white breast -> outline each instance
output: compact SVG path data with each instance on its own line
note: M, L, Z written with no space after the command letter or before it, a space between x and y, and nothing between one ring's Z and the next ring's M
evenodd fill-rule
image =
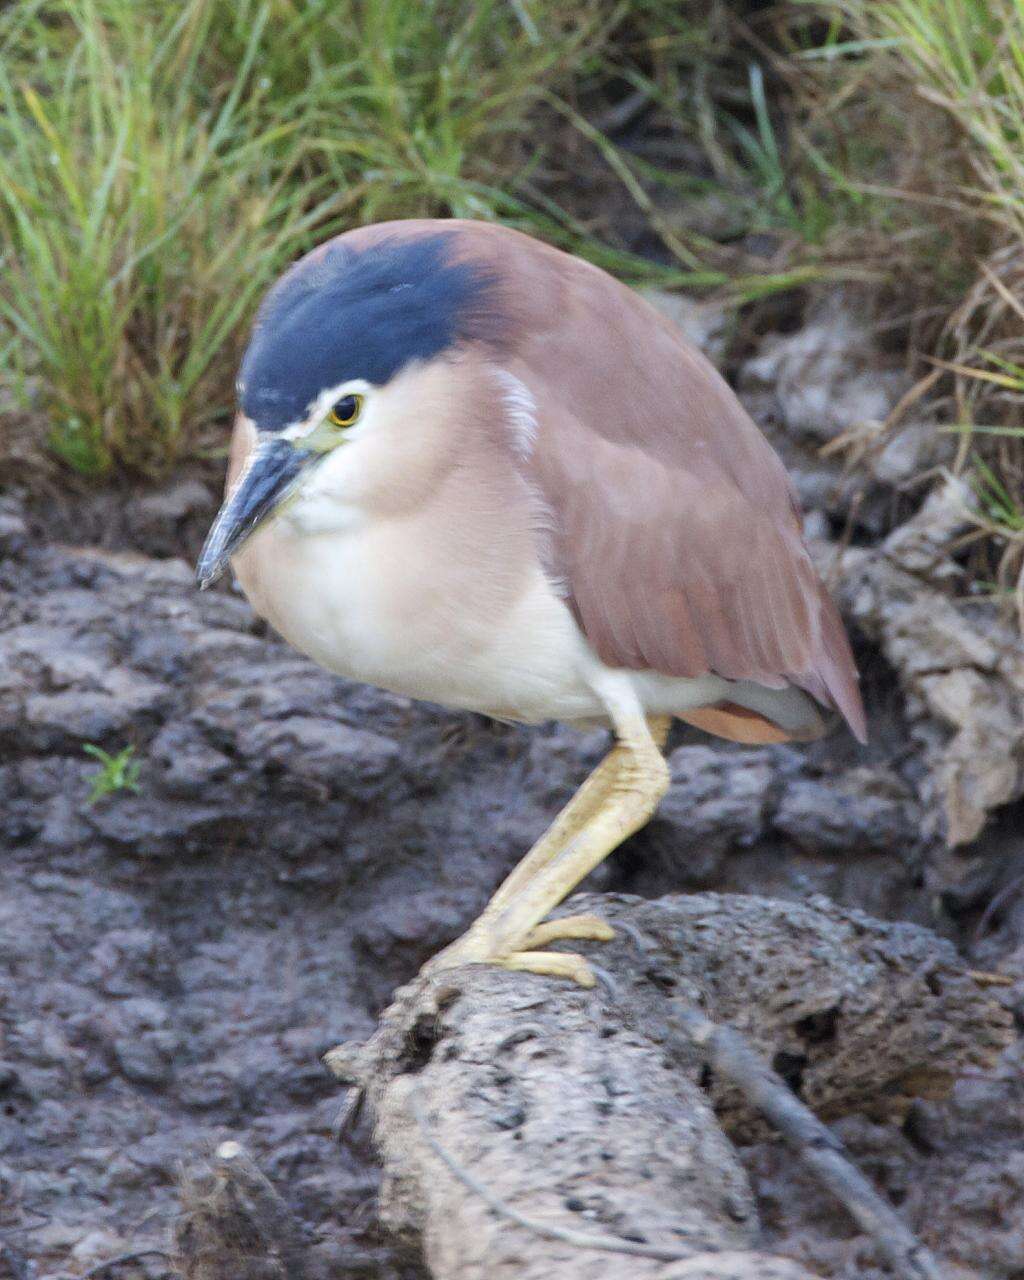
M777 723L800 725L807 717L807 696L795 688L769 689L746 681L733 683L712 675L690 679L608 668L595 657L570 612L534 559L527 565L499 555L459 556L416 521L353 523L345 529L311 534L286 515L253 536L236 562L237 575L252 604L294 647L339 675L441 705L530 722L552 719L571 721L605 718L612 707L675 715L726 698L771 716Z
M254 606L291 644L333 672L403 694L459 708L529 720L582 718L603 713L602 703L585 678L592 657L567 606L555 593L533 554L526 558L491 530L490 545L467 551L457 530L447 537L429 510L407 519L352 520L345 528L313 533L304 528L301 511L295 510L254 535L235 565L239 580Z

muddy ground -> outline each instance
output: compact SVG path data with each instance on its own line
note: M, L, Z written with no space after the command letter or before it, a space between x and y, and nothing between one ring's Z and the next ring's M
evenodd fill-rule
M331 1134L343 1096L318 1060L336 1042L367 1037L391 992L465 925L607 746L605 734L503 726L349 684L323 673L272 637L231 588L199 595L188 565L217 500L207 471L158 489L43 502L9 490L0 510L0 1279L47 1280L90 1274L113 1280L174 1275L168 1239L180 1212L179 1167L229 1138L243 1142L294 1212L311 1247L313 1277L419 1277L422 1265L390 1244L376 1222L376 1159L364 1140L338 1144ZM908 383L838 299L808 315L797 333L763 338L731 371L749 406L783 452L808 511L808 527L853 628L873 730L867 749L840 733L807 747L738 748L677 729L672 745L673 786L656 820L587 882L587 889L648 895L709 889L803 900L819 892L880 917L926 924L955 942L977 968L1010 976L998 993L1024 1027L1023 658L1017 636L988 609L962 602L957 563L943 545L958 517L924 515L914 475L936 462L937 436L922 420L852 469L817 455L821 443L885 415ZM1024 1059L1018 1042L997 1072L962 1078L949 1100L916 1103L902 1125L853 1114L837 1124L857 1159L958 1277L1024 1279ZM835 1278L875 1275L865 1240L771 1141L744 1147L769 1248ZM136 748L140 787L88 803L95 763L81 748ZM720 355L724 338L718 314L675 304L693 334ZM95 1270L104 1259L147 1249L153 1254Z

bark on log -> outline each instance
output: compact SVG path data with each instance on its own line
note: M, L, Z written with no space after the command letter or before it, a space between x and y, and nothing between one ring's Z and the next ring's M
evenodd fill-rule
M729 1138L745 1139L765 1125L738 1090L715 1079L693 1037L694 1012L737 1028L819 1114L833 1116L855 1108L899 1114L912 1096L939 1096L965 1066L989 1066L1010 1037L1009 1017L961 965L951 945L915 925L883 923L820 898L803 905L753 897L708 895L645 901L623 897L577 897L565 910L599 912L617 928L616 942L588 949L605 978L594 992L543 979L473 967L420 980L401 990L369 1043L344 1046L329 1055L331 1068L363 1090L372 1106L385 1170L381 1211L390 1228L423 1253L435 1280L619 1279L660 1280L807 1278L802 1266L757 1250L759 1228L752 1192Z

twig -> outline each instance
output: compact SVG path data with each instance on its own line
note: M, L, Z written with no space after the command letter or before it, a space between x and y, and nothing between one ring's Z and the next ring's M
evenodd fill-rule
M972 943L976 945L984 935L989 925L996 914L1015 894L1024 888L1024 874L1012 879L997 892L993 896L986 906L974 931Z
M337 1114L331 1130L332 1140L340 1145L351 1139L358 1125L363 1113L365 1101L365 1090L360 1086L354 1086L349 1089L344 1102Z
M680 1024L718 1076L730 1082L775 1127L785 1141L819 1181L840 1201L902 1280L943 1280L934 1258L845 1156L842 1143L797 1097L733 1028L715 1024L696 1010L683 1010L678 1015Z
M170 1260L170 1255L163 1250L153 1248L149 1249L138 1250L120 1254L98 1263L91 1267L79 1277L79 1280L95 1280L111 1268L126 1263L153 1256Z
M693 1251L680 1251L602 1235L578 1232L529 1219L499 1198L472 1174L458 1163L433 1134L422 1106L418 1089L411 1089L409 1096L409 1108L428 1146L463 1186L483 1200L494 1213L540 1237L559 1241L575 1247L620 1253L663 1261L684 1261L693 1258Z

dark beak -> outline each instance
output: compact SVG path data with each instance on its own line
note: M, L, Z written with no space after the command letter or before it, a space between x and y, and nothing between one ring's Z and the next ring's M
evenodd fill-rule
M201 588L207 587L222 573L229 559L255 530L275 514L290 495L295 491L310 465L320 460L321 454L295 446L288 440L275 438L260 441L235 486L221 508L209 532L196 567L196 577Z

